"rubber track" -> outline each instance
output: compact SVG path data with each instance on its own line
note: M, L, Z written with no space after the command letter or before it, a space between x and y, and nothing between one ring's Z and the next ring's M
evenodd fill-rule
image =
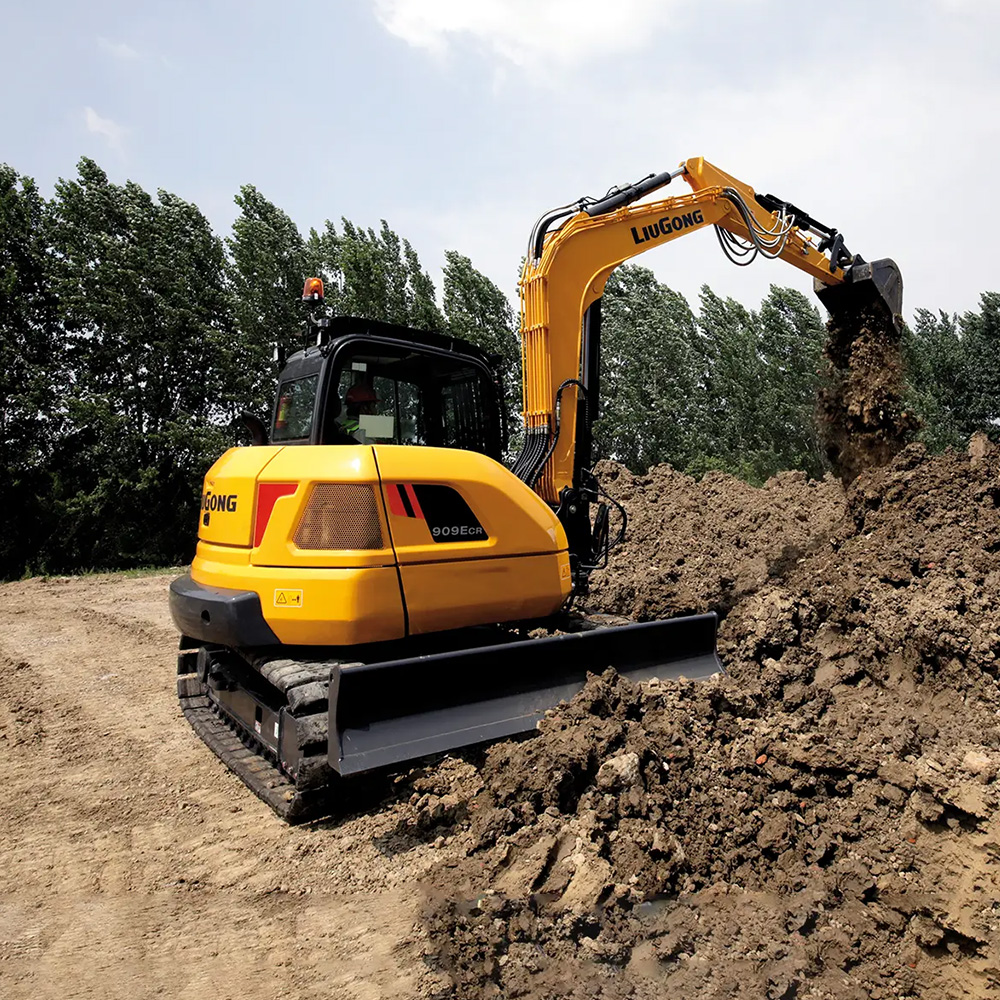
M325 797L322 789L312 793L297 790L293 782L263 757L247 747L211 708L207 696L180 698L182 712L196 733L226 766L255 794L288 823L298 823L322 813L322 804Z
M197 649L188 649L179 653L177 688L182 713L199 737L248 788L287 822L296 823L319 817L329 811L331 780L336 777L327 764L327 733L326 694L331 663L272 659L251 654L244 656L245 661L288 698L291 711L305 723L301 728L317 752L303 757L299 766L299 781L294 780L278 767L269 750L218 710L205 693L194 667Z

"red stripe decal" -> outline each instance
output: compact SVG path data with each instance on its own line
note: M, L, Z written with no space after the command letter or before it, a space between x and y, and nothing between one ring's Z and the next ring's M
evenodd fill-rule
M425 519L424 514L417 499L414 488L411 484L405 484L405 490L410 501L416 517L420 519Z
M276 501L283 496L294 494L298 488L296 483L259 483L257 487L257 504L254 524L253 547L259 546L272 513Z
M403 517L407 516L400 494L400 487L395 484L388 484L386 491L390 512L395 516Z

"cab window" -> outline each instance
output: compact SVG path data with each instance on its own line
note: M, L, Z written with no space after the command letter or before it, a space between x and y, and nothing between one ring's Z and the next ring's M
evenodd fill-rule
M318 374L308 376L282 382L279 388L272 437L272 441L283 441L309 438L312 427L318 381Z
M457 447L475 450L480 437L480 422L484 404L479 379L459 378L442 385L442 414L445 436Z

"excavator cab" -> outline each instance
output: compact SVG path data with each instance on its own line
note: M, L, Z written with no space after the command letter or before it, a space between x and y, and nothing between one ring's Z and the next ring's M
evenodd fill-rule
M338 317L324 325L322 342L293 354L281 372L271 418L270 443L286 445L365 444L422 445L475 451L500 461L504 446L503 400L492 357L469 342L399 326L351 317Z

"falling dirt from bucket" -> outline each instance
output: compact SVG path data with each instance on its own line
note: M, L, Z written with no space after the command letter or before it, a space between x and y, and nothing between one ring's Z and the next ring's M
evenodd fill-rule
M898 329L884 309L870 305L853 312L841 312L827 323L828 336L824 354L827 361L826 382L819 395L817 419L826 454L835 472L845 484L851 482L864 470L886 465L911 439L919 424L915 416L906 409L904 402L906 388Z

